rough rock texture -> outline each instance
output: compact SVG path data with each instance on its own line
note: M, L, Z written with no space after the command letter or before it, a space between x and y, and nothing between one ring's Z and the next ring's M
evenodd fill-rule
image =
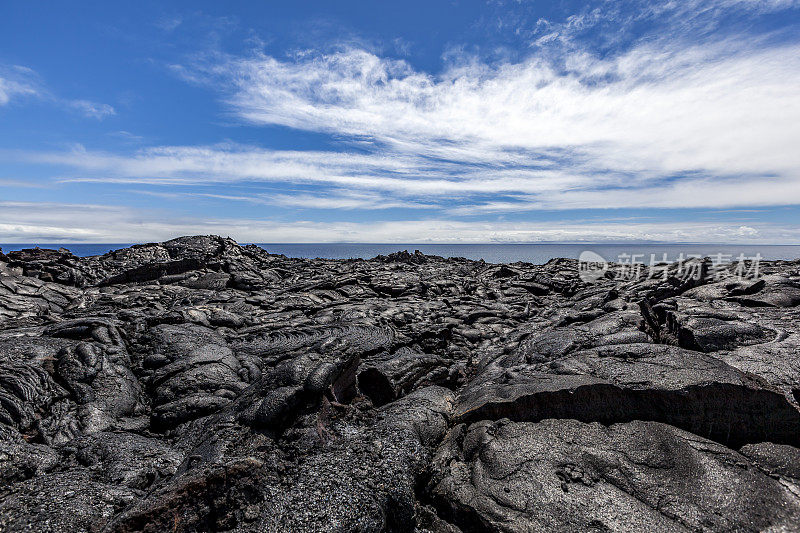
M758 531L771 527L794 530L800 518L796 495L735 451L672 426L640 421L606 426L566 419L550 419L535 423L515 423L508 420L478 422L470 426L458 425L448 435L432 465L431 493L448 517L467 530L496 529L507 531L720 531L749 530Z
M577 262L559 258L542 265L498 265L400 252L367 260L296 260L217 236L187 237L80 258L64 250L27 250L0 255L0 531L429 531L795 531L800 529L800 262L762 263L759 279L738 279L702 260L663 266L630 280L614 279L624 266L615 265L593 284L579 280Z

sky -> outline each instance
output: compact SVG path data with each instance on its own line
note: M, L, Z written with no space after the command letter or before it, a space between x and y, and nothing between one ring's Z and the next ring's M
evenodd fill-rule
M680 242L800 244L800 0L492 0L229 2L177 1L100 2L7 0L0 5L0 243L154 242L188 234L221 234L245 242L498 243L531 242Z

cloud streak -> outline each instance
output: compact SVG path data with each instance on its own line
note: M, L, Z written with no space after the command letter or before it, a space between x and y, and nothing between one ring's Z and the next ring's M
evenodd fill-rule
M13 99L26 96L38 96L41 92L32 70L19 66L4 67L0 66L0 106L6 105Z
M527 7L524 2L520 7L523 13L516 12L516 31L530 39L532 45L546 47L554 43L576 47L582 46L591 31L599 28L601 39L605 44L624 41L635 37L637 26L647 23L655 26L648 37L652 38L654 34L686 37L719 33L724 20L732 15L744 15L750 18L798 8L800 4L799 0L683 0L679 2L667 0L620 0L613 2L587 2L580 11L561 20L537 19L535 24L530 24L524 15Z
M702 46L674 44L671 49L644 44L616 57L603 60L584 52L568 53L560 68L536 56L517 64L493 66L477 63L451 69L436 77L415 71L402 61L384 59L362 50L350 50L289 63L266 57L230 61L212 69L215 74L238 82L229 102L242 119L258 124L272 124L373 140L402 153L426 145L432 155L453 153L456 148L467 159L502 163L510 150L533 158L545 150L569 148L596 171L651 172L661 175L691 171L720 175L784 173L797 170L800 159L790 148L797 140L795 124L800 117L796 88L800 82L800 45L794 44L762 47L730 41Z
M115 110L111 105L84 100L73 100L68 102L69 106L89 118L100 120L116 114Z
M227 58L194 67L192 76L230 89L227 102L243 121L333 134L355 148L336 151L281 151L234 145L152 147L129 155L80 150L63 153L16 154L30 161L73 168L73 180L169 185L250 182L315 184L362 195L403 196L409 201L458 211L454 199L476 212L481 210L480 196L493 193L509 195L508 201L485 204L484 212L601 207L722 207L800 204L800 151L796 150L800 117L800 43L774 43L765 38L746 41L734 39L700 45L682 42L643 43L615 56L602 59L584 51L566 51L557 64L535 55L521 62L490 65L474 59L435 76L415 70L407 63L353 48L329 54L304 55L284 62L272 57ZM326 205L345 209L368 208L375 203L332 198ZM283 199L283 205L311 206L310 198Z
M556 241L618 242L622 241L721 242L756 243L783 242L800 229L797 225L756 224L756 227L708 222L690 222L673 227L655 222L556 220L536 223L488 222L469 222L444 218L412 220L353 222L344 220L319 222L196 217L180 217L152 210L138 210L121 206L51 203L0 202L4 216L0 224L0 242L86 242L90 243L159 241L183 234L209 233L233 236L241 242L363 242L404 243L444 242L455 243L500 243ZM101 226L96 223L99 219L105 220Z
M110 105L83 99L67 99L54 95L40 80L35 71L29 68L17 65L6 67L0 66L0 106L4 106L15 100L27 97L50 103L60 107L79 112L86 117L100 120L116 114L116 110Z
M0 159L56 169L58 181L138 185L146 194L276 206L302 216L308 210L366 211L376 216L389 209L414 209L430 220L372 223L298 222L295 230L282 222L190 220L198 228L236 229L242 235L277 231L281 239L399 241L427 239L546 240L589 238L681 240L778 238L793 241L797 237L769 226L744 231L741 225L692 224L678 230L643 224L582 225L561 221L549 224L474 221L509 213L613 209L738 208L800 204L800 97L800 40L786 32L755 35L741 23L719 29L732 14L755 16L800 7L799 0L698 0L651 2L627 0L620 2L598 2L560 21L540 20L521 33L531 46L528 52L498 61L461 53L449 53L441 72L425 72L411 62L357 47L335 46L278 57L259 52L244 56L208 55L173 69L187 81L206 86L218 94L230 116L247 125L285 128L325 135L330 141L328 150L280 150L230 143L197 146L164 145L114 153L78 147L70 151L0 152ZM115 114L114 107L81 100L68 104L88 117L102 119ZM0 72L0 104L15 96ZM247 185L248 195L218 190L218 186ZM143 230L162 235L157 216ZM643 20L649 24L650 34L636 34ZM120 219L129 220L127 212L115 212Z
M249 203L259 205L271 205L285 207L316 210L323 209L363 210L410 209L435 209L437 204L427 204L410 201L388 200L380 194L352 191L344 189L324 194L310 194L295 190L292 194L280 193L258 193L247 195L224 194L193 192L165 192L146 190L132 190L133 193L165 198L178 199L207 199Z

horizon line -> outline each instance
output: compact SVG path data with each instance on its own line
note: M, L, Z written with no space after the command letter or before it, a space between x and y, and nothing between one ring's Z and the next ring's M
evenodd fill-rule
M520 246L543 245L605 245L609 246L630 245L655 245L664 246L687 245L748 246L800 246L800 243L762 243L740 242L698 241L570 241L496 242L372 242L348 241L290 242L273 242L239 241L232 239L240 245L248 245L253 244L261 246L272 245L284 246L289 245L307 246L314 245L339 245L422 246L497 246L507 245ZM66 241L8 242L0 242L0 250L4 246L17 246L28 245L36 247L47 245L65 246L70 245L118 245L124 247L148 244L160 244L173 239L168 239L163 241L116 242L112 241L98 241L94 242L82 241Z

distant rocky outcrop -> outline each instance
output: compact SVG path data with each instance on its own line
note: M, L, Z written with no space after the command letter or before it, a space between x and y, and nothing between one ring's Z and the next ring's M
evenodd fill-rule
M577 262L560 258L543 265L497 265L403 251L369 260L294 259L216 236L198 236L136 246L82 259L65 250L31 249L0 256L0 531L406 531L451 533L461 531L790 531L800 530L800 261L762 262L759 280L743 280L713 272L699 260L695 269L662 268L660 276L618 280L619 264L591 284L580 280Z

